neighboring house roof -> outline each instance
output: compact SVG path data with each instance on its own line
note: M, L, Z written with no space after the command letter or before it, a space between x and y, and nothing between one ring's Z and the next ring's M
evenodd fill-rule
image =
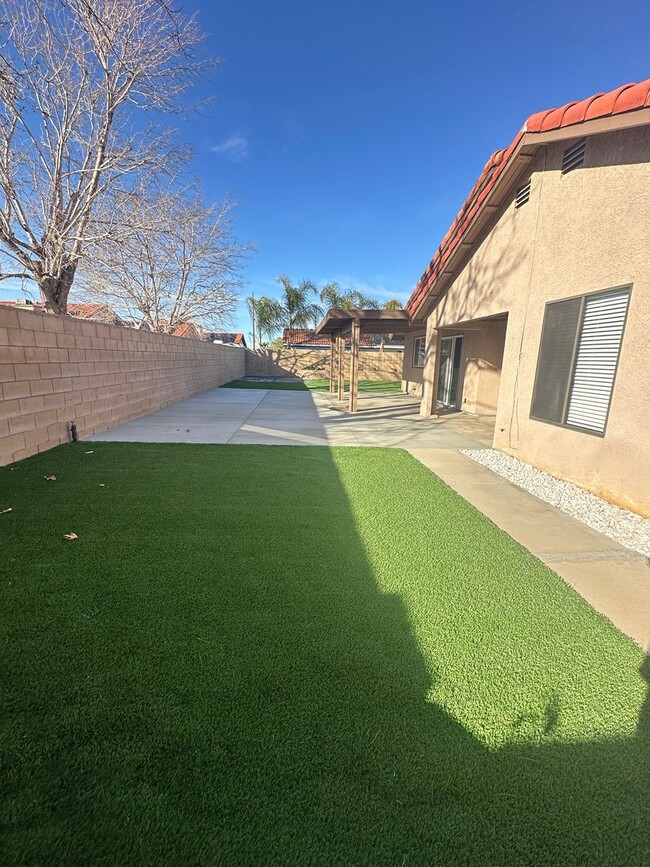
M282 341L283 345L293 345L328 346L332 343L329 335L319 335L316 331L309 329L294 329L284 328L282 336Z
M96 304L85 304L69 303L67 309L69 314L81 319L91 319L96 315L103 311L104 305Z
M440 277L448 260L469 229L482 206L513 159L522 143L535 144L534 138L542 134L574 127L576 136L585 132L579 125L592 121L650 108L650 78L643 82L627 84L607 93L600 93L577 102L572 102L560 108L551 109L531 115L513 141L506 149L498 150L491 156L466 200L408 301L406 308L413 320L419 308Z
M139 319L132 317L123 317L123 322L125 326L139 330L151 332L152 330L151 326L143 319Z
M210 341L219 343L236 345L246 347L247 345L245 339L244 333L240 332L235 333L229 332L214 332L206 334L206 338Z
M45 312L45 306L43 302L36 302L26 299L18 299L14 301L0 301L0 306L4 307L43 313Z
M203 335L201 327L195 323L191 322L184 322L169 330L169 320L159 320L157 331L161 333L167 333L173 336L186 338L201 339Z
M196 338L201 336L200 330L193 322L186 322L179 325L171 331L171 335L176 337L191 338Z
M67 313L74 318L99 322L105 324L115 324L122 325L125 323L121 318L109 305L103 304L87 304L70 302L67 306ZM44 313L46 309L44 301L32 301L20 299L16 301L6 301L0 302L0 305L12 307L18 309Z
M283 331L282 344L286 346L301 347L324 346L329 347L331 344L331 336L328 334L322 334L310 329L291 329L285 328ZM373 334L371 335L362 333L360 339L360 346L367 347L376 347L381 343L381 339L380 335ZM400 339L388 339L384 341L384 346L403 346L404 341ZM344 339L348 347L351 343L351 339L349 336Z
M123 324L123 320L119 316L109 305L103 304L92 304L70 303L67 306L67 312L72 316L79 319L94 321L106 324Z

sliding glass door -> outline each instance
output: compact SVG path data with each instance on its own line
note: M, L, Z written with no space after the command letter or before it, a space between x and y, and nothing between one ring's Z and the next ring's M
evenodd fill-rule
M440 363L438 387L437 401L445 407L456 408L458 399L458 390L462 348L462 336L442 338L440 346Z

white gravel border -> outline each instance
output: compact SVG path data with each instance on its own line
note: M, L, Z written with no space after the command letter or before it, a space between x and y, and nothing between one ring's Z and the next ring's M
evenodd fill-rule
M500 475L527 491L586 525L624 546L646 556L650 556L650 521L628 510L615 506L569 482L561 480L515 457L493 449L460 449L462 454Z

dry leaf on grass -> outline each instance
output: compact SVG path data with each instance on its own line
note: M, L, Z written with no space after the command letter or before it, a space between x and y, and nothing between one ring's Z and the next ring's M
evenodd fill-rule
M50 476L44 476L44 479L50 481L56 481L57 479L58 478L54 475Z
M9 507L0 511L0 514L4 514L12 512L14 510L10 507Z
M64 534L63 538L68 541L72 541L77 540L78 536L74 533L68 533Z

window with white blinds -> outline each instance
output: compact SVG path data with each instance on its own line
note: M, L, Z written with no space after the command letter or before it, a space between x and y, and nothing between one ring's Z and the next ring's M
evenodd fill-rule
M631 288L627 287L548 304L546 308L531 410L532 418L600 434L605 430L623 336Z
M413 354L413 367L424 367L425 359L425 352L426 344L425 337L418 337L414 339Z

